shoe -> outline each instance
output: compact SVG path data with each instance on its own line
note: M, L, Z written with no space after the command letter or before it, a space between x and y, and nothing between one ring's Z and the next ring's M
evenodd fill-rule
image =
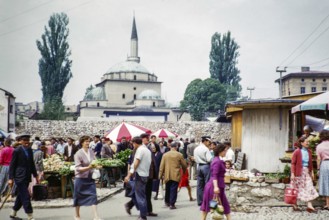
M295 211L303 211L297 206L292 206L294 212Z
M310 213L317 213L317 209L314 209L307 207L306 211Z
M124 206L127 213L127 214L131 215L131 210L127 204L124 205Z
M324 210L328 210L329 212L329 207L328 206L324 206L323 209Z
M174 205L172 205L169 207L171 210L176 209L178 208Z
M154 217L158 216L158 214L151 212L149 212L147 216L151 216Z
M146 218L138 217L138 219L136 220L148 220Z
M154 196L154 200L158 200L158 197L156 196Z
M9 215L10 219L17 220L23 220L23 219L16 216L10 215L10 217Z
M190 201L196 201L196 199L192 198L190 198Z
M166 208L167 207L170 207L170 204L169 203L165 203Z

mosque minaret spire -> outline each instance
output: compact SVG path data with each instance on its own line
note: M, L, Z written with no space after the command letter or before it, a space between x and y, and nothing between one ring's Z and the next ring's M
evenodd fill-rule
M128 61L133 61L139 63L140 61L140 57L138 57L138 38L136 24L135 20L135 16L134 15L133 22L131 38L130 55L128 58Z

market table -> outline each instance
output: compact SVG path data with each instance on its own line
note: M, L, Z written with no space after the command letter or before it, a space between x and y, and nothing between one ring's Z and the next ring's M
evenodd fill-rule
M60 187L60 193L61 197L65 199L67 196L68 191L72 191L71 192L73 196L74 190L74 185L72 179L74 175L74 174L72 171L70 174L66 175L60 175L59 172L53 171L45 171L44 174L45 179L51 181L48 181L49 187ZM57 197L56 194L55 197Z
M111 178L113 183L114 181L114 184L112 185L116 186L115 181L116 181L115 176L115 174L114 169L117 173L118 171L121 178L121 167L115 166L111 166L109 167L102 167L100 170L101 177L100 178L99 183L100 181L99 187L102 188L103 186L103 181L107 181L107 186L111 187Z

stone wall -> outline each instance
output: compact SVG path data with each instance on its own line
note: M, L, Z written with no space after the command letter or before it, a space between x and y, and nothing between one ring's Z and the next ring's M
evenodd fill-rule
M94 121L83 121L79 122L73 121L53 121L31 120L23 121L20 126L15 129L17 134L27 133L32 135L41 137L42 139L52 137L68 137L77 138L83 135L103 135L107 131L119 125L122 122L112 122L104 120ZM230 139L231 131L230 123L204 122L167 122L163 123L155 122L130 122L133 124L139 125L149 129L154 132L162 128L165 128L178 134L184 138L196 137L196 141L199 141L201 136L206 135L210 135L214 140Z
M226 195L228 199L231 206L232 210L236 211L247 212L254 212L256 207L267 206L271 207L290 206L284 202L284 189L290 184L276 183L268 183L264 182L260 183L256 182L243 182L233 181L226 190ZM313 203L314 206L323 206L324 204L323 198L319 197ZM305 205L305 203L301 203L299 200L298 205Z

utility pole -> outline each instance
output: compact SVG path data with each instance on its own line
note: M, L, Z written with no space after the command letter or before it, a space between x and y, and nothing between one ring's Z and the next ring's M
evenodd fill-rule
M250 92L249 100L250 98L251 100L252 95L252 91L255 90L255 87L247 87L247 90L251 91Z
M276 72L280 72L280 76L279 91L279 98L282 99L282 73L287 71L286 70L287 67L284 67L284 69L279 70L279 65L276 69Z

